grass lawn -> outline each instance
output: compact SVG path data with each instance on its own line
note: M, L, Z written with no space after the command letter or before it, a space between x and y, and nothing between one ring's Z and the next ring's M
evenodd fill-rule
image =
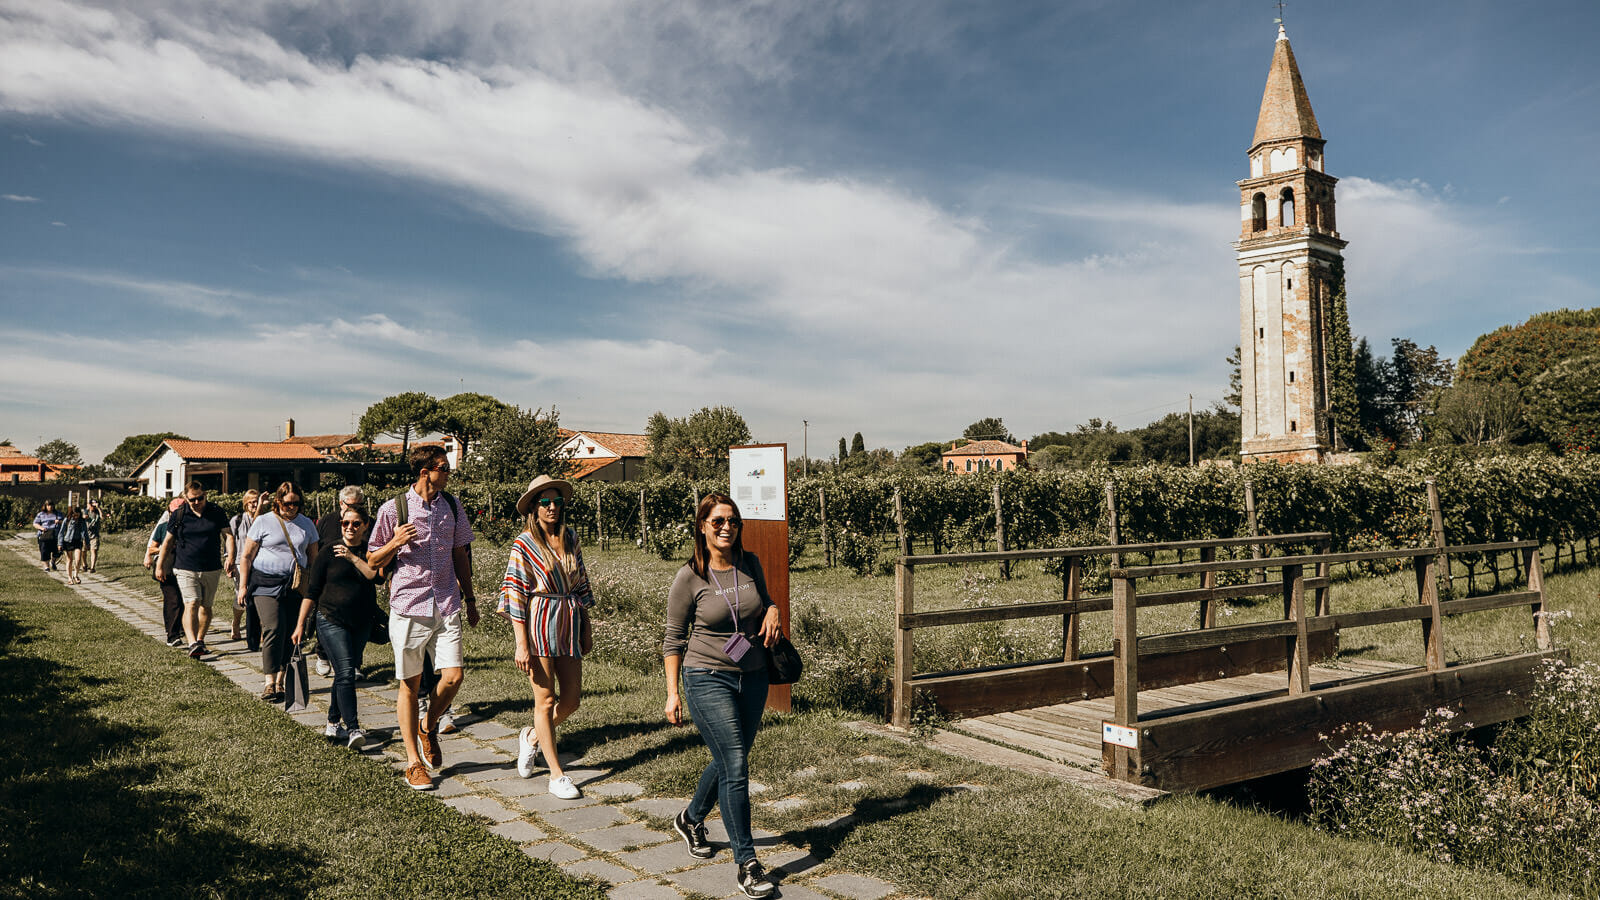
M844 725L862 715L811 699L786 716L769 715L753 754L753 778L769 787L757 800L790 799L783 809L755 804L755 826L791 836L828 864L890 880L909 893L939 898L1110 897L1509 898L1549 896L1500 877L1318 832L1291 818L1232 800L1241 794L1179 797L1146 809L1105 809L1064 783L989 768L922 748L856 734ZM0 573L0 612L32 629L22 657L12 637L6 661L44 659L73 671L111 645L119 661L94 665L82 684L59 675L44 679L53 695L70 682L74 717L147 731L149 739L87 740L43 771L98 772L110 797L141 796L151 781L174 796L175 820L233 841L231 852L208 854L204 877L184 871L194 857L180 852L154 866L144 843L112 850L101 885L124 881L124 869L165 893L280 894L391 896L417 890L408 873L438 867L465 872L444 895L560 896L514 885L545 872L458 815L404 789L389 769L353 760L203 668L128 630L10 558ZM587 551L592 573L616 620L596 622L615 651L585 663L585 703L563 729L562 746L659 796L686 797L709 756L693 728L664 725L659 663L650 664L661 632L647 621L678 567L630 549ZM794 573L795 610L848 637L886 629L892 607L892 582L802 564ZM468 671L457 708L514 727L530 722L528 685L510 663L510 637L499 619L488 616L467 638ZM927 579L930 607L959 605L975 583L995 602L1008 602L1013 591L1044 594L1060 581L1037 571L1004 584L952 568ZM65 712L33 713L54 700L24 699L7 707L31 710L12 754L31 754ZM144 590L152 588L126 538L122 548L108 548L101 572ZM37 804L22 805L8 781L2 807L38 835L67 827ZM1592 621L1596 577L1582 574L1551 578L1551 593L1570 592ZM491 598L505 551L487 546L478 550L479 595ZM57 870L8 858L4 884L21 886L28 873ZM101 822L167 820L135 807L98 813ZM449 835L449 854L413 849L423 828L429 836ZM393 671L387 648L374 648L366 663L379 674ZM104 835L54 859L95 857ZM388 859L407 858L403 873L386 872ZM191 836L183 833L161 844L176 848ZM7 852L32 862L38 854Z

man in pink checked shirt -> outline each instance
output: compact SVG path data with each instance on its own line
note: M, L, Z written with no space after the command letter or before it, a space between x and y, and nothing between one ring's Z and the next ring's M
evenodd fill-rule
M422 447L411 450L408 461L417 480L401 497L386 502L378 511L369 542L367 563L373 568L394 567L390 588L390 634L399 686L397 708L399 732L409 762L404 777L412 789L428 790L434 787L431 772L443 765L438 735L438 712L449 707L462 681L462 616L474 628L480 620L472 585L472 569L468 546L474 538L470 524L457 499L445 492L451 466L442 447ZM430 655L441 678L428 702L427 721L419 722L417 697L425 658Z

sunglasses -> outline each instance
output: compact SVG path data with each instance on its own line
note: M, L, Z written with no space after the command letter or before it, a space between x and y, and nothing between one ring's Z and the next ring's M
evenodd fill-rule
M282 506L299 508L301 505L301 501L297 500L282 500L284 501L279 501Z
M451 466L447 463L429 467L430 470L448 473L451 471Z
M730 527L738 527L742 526L742 519L735 517L711 517L705 520L714 528L719 529L726 525Z
M199 504L204 502L206 498L203 495L198 497L185 498L186 502L190 504Z
M365 523L361 521L341 521L341 528L357 528L364 527Z
M548 507L552 506L559 507L565 507L565 498L558 496L551 498L541 498L537 500L537 504L542 507Z

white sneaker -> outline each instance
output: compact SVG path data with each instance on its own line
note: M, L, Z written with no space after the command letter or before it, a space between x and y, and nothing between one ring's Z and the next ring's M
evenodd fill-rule
M581 792L568 776L562 775L550 779L548 785L549 793L560 799L567 800L577 799L581 797Z
M318 675L324 677L331 677L333 673L332 668L326 660L318 658L315 666L315 670Z
M366 736L363 730L359 729L353 729L348 732L347 741L347 748L358 752L364 750L366 745Z
M325 737L331 739L338 739L345 736L342 727L337 723L330 722L326 724L324 731Z
M519 734L519 749L517 761L517 770L520 777L525 778L531 778L537 764L538 744L533 727L525 727Z
M438 731L442 734L451 734L457 732L457 727L455 723L455 716L452 705L446 708L440 715L438 723Z

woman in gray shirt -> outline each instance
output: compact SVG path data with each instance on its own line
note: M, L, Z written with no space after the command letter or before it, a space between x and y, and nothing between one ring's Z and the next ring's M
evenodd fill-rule
M713 755L687 808L676 816L673 826L694 858L705 859L715 854L705 835L704 820L718 802L738 869L737 885L748 898L769 897L776 888L756 857L751 833L748 756L756 735L768 693L766 651L781 634L780 612L769 596L758 559L742 551L740 512L730 496L713 493L701 500L694 524L694 557L680 569L669 593L663 649L667 681L666 718L674 725L682 722L679 676L693 721Z

